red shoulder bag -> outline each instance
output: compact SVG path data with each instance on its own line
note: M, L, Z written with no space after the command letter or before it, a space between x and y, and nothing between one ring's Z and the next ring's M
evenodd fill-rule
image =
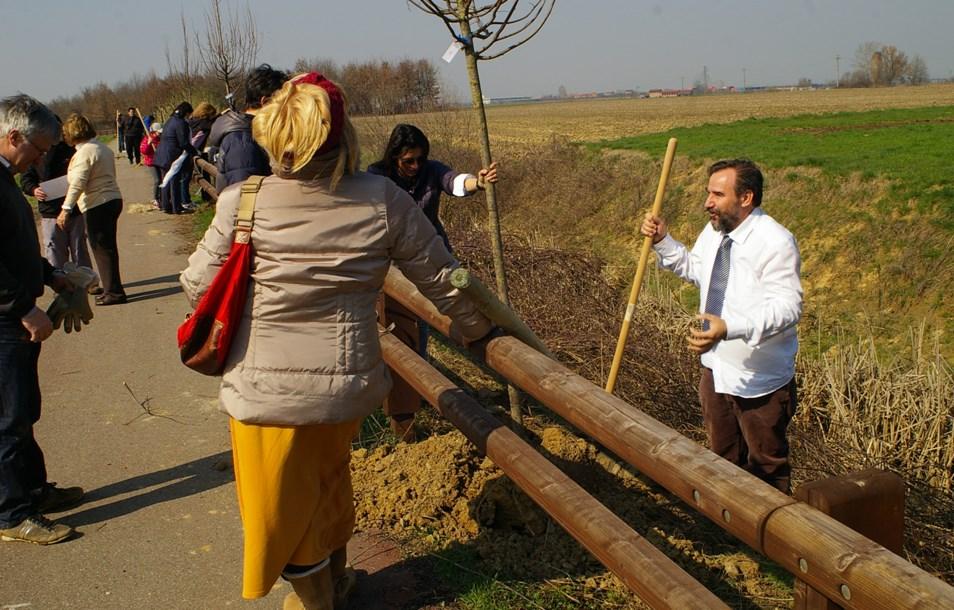
M241 198L235 224L233 241L229 255L191 315L179 326L177 334L181 360L187 367L206 375L217 376L222 374L235 331L241 319L246 301L253 254L253 250L250 239L253 222L255 200L264 176L252 176L241 186Z

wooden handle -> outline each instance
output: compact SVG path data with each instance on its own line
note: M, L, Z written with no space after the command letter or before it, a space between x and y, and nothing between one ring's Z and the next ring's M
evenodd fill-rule
M609 393L613 393L634 312L652 245L652 237L644 237L636 273L631 290L618 341L605 389ZM658 216L661 211L662 203L677 145L677 138L669 138L659 182L651 212L653 216Z

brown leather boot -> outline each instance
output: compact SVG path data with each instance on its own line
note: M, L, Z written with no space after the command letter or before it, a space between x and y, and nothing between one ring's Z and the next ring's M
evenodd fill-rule
M351 566L347 565L347 546L332 551L330 558L330 568L334 591L334 605L336 610L342 610L346 607L347 603L356 583L357 577L355 571Z
M321 569L304 577L288 579L295 591L285 596L283 610L334 610L334 589L330 567L327 565Z

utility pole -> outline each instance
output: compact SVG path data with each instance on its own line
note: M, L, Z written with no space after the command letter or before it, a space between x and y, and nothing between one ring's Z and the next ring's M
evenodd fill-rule
M704 89L703 93L708 93L709 86L708 79L708 75L707 66L703 65L703 77Z
M681 78L681 89L679 90L684 91L685 89L685 78L683 75Z
M742 90L743 94L745 92L747 88L746 73L746 68L743 67L742 69L743 81L743 85Z
M835 55L836 69L836 88L840 87L840 55Z

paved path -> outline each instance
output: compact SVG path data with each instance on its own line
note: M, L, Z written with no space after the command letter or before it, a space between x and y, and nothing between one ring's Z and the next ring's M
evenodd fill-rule
M88 491L85 505L53 517L78 529L78 537L46 548L22 543L0 543L0 610L70 608L125 609L216 608L278 608L289 587L281 581L267 598L251 602L240 600L242 534L232 475L226 419L216 408L218 380L192 373L179 363L174 332L188 309L176 277L186 263L191 217L165 215L148 209L153 182L149 170L117 159L118 177L126 205L119 224L121 270L130 302L125 305L95 308L93 323L77 335L57 331L44 345L39 363L44 413L35 433L46 456L50 479L64 485L81 485ZM400 558L391 550L392 563Z

